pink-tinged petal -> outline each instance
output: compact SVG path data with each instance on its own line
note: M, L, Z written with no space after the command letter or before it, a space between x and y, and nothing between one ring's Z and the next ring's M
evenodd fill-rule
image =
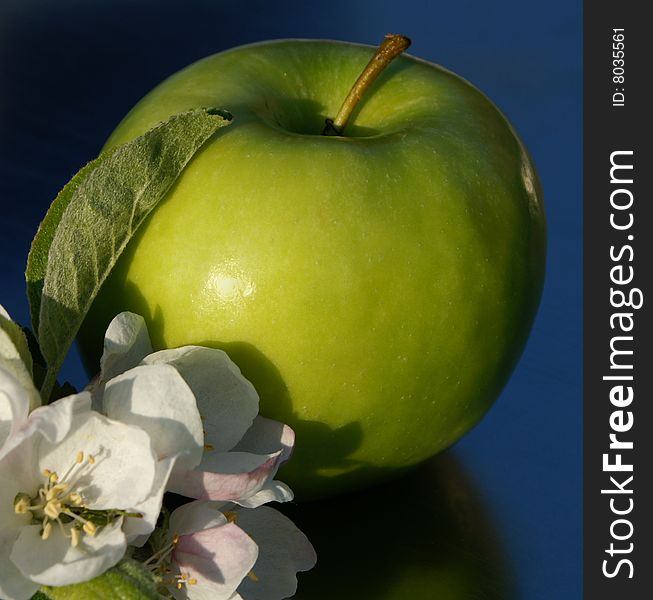
M194 501L183 505L174 510L170 516L169 525L170 537L177 535L185 535L206 529L214 528L227 524L227 520L220 509L223 503L198 501Z
M253 424L234 448L233 451L238 451L247 452L255 454L270 454L282 450L280 462L286 461L290 457L295 441L295 433L289 426L277 421L266 418L259 415L254 420Z
M259 556L252 570L255 577L245 578L237 590L245 600L279 600L292 597L297 589L296 572L309 570L315 566L317 559L315 551L308 539L289 519L277 511L268 507L261 507L253 510L243 509L236 509L236 524L249 534L259 547Z
M197 469L183 472L173 473L168 484L168 490L192 498L204 500L238 501L252 496L264 487L277 471L282 451L269 455L257 455L241 452L217 453L211 457L210 461L204 461ZM208 470L201 470L203 466Z
M195 580L196 583L186 585L184 589L186 597L196 600L226 600L230 598L257 561L258 547L247 534L236 525L229 523L222 526L203 530L189 535L180 536L171 556L173 575L185 575L187 580Z

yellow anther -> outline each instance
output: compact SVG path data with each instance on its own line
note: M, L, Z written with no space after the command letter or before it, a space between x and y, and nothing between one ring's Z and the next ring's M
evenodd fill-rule
M55 498L61 493L68 489L68 485L64 483L55 485L46 492L46 501L50 501Z
M84 458L84 453L83 451L79 451L76 456L76 462L77 464L81 464L83 462Z
M247 575L248 578L254 582L258 582L259 580L258 576L253 572L255 571L250 571Z
M81 534L80 530L76 527L71 528L71 546L76 548L79 543L81 538Z
M68 496L70 503L76 506L79 506L83 504L83 500L80 494L76 492L71 492Z
M235 512L231 511L226 511L225 510L224 515L229 523L235 523L237 519L237 515Z
M43 510L45 515L51 519L56 520L59 516L62 511L62 505L60 501L56 500L51 500L47 502Z
M188 575L186 574L181 574L181 579L185 581L187 578L188 580Z
M216 449L215 448L213 445L206 443L208 444L204 444L204 449L208 451L212 451Z
M53 526L51 521L47 521L43 527L43 529L41 535L41 539L46 540L49 538Z
M175 545L179 542L179 535L175 535L172 540L172 544Z
M83 527L84 532L91 536L95 535L97 531L97 528L95 524L90 521L86 521Z
M31 503L28 497L21 495L14 501L14 508L16 514L23 514L27 513L30 507Z
M42 473L45 477L49 478L51 474L51 471L48 469L43 469Z
M181 590L183 586L181 582L179 582L176 584L176 588L179 590Z
M57 473L55 472L51 472L49 476L49 481L52 483L57 483L59 479L59 477Z
M197 579L193 578L189 579L188 578L187 584L192 585L198 584L197 583Z
M92 465L95 464L95 460L94 456L90 455L88 457L88 463Z

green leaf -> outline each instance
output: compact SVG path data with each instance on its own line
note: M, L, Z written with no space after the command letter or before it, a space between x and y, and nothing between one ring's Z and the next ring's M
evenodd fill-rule
M73 585L58 587L43 587L31 600L160 600L161 596L157 591L157 586L150 572L143 568L141 564L130 559L126 559L100 576L90 581Z
M110 149L86 165L69 181L57 196L48 210L32 242L27 262L26 273L27 292L29 304L33 331L38 332L42 290L48 261L48 253L64 211L69 204L75 192L92 171L100 165L112 153Z
M69 191L64 190L55 201L56 206L32 249L34 257L28 260L28 280L32 281L32 295L38 294L39 279L42 274L38 327L38 340L48 366L41 393L46 400L49 396L64 358L101 286L129 241L150 212L165 195L188 163L202 146L220 127L229 124L230 115L214 109L198 109L173 116L135 140L116 148L82 170L77 181L71 182ZM45 249L49 243L46 260Z

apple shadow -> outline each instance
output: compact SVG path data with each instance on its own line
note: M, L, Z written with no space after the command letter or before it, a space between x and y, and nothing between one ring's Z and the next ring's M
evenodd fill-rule
M510 562L503 548L491 516L468 474L452 452L448 451L422 464L418 470L400 479L332 500L277 506L308 536L316 550L319 561L313 570L298 575L299 585L295 600L359 600L364 597L379 600L516 600L517 594Z
M253 384L261 399L261 415L285 422L294 429L296 436L294 451L291 460L284 464L279 471L279 479L290 483L297 499L302 501L335 493L342 489L359 489L373 482L396 476L398 470L376 466L351 457L363 442L363 429L359 422L353 421L336 428L322 422L308 420L300 417L290 393L278 368L261 352L251 344L242 342L222 342L214 340L205 340L199 344L224 350L239 367L246 378Z
M295 430L296 440L292 459L281 467L279 478L290 484L298 500L306 500L336 493L342 489L358 489L377 481L384 480L397 475L397 469L381 467L351 458L363 441L363 432L361 424L355 421L336 428L319 421L312 421L300 417L293 399L281 373L274 363L252 344L245 342L226 342L215 339L205 339L194 342L199 345L215 348L225 351L241 370L244 376L253 384L259 395L262 415L288 424ZM165 348L165 320L159 306L150 307L136 285L123 279L118 279L118 273L114 271L110 279L111 288L123 288L122 298L129 298L128 303L120 308L143 316L151 332L159 332L152 336L152 343L155 350ZM91 328L83 328L79 336L86 351L82 353L82 360L90 378L98 372L103 343L100 333L105 331L116 312L115 308L101 303L102 297L96 300L88 317L95 325Z

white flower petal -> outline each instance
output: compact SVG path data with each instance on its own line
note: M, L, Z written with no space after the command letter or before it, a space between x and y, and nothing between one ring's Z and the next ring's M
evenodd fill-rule
M4 477L20 482L23 490L36 489L41 482L42 478L38 465L37 449L44 438L55 444L63 439L69 432L74 414L86 408L89 400L88 394L78 394L57 401L48 406L40 407L34 410L15 430L5 443L1 454L0 471Z
M196 469L182 472L175 471L170 478L168 485L169 490L192 498L204 500L239 501L255 494L263 488L277 470L280 457L282 453L280 451L270 455L258 455L240 452L218 453L207 452L200 466Z
M28 526L31 521L31 514L17 515L14 510L13 505L16 493L21 491L16 481L0 477L0 598L15 600L14 599L29 599L39 585L26 579L9 558L13 545L23 527Z
M219 503L211 502L194 501L183 505L172 512L170 516L169 525L169 530L171 538L177 535L185 535L206 529L222 526L227 523L227 519L219 509Z
M258 454L269 454L282 450L281 462L289 459L295 442L295 433L289 426L277 421L266 418L259 415L254 420L252 425L248 430L243 437L233 449L235 451L240 451Z
M287 518L277 511L268 507L261 507L253 510L243 509L237 510L236 524L249 534L259 547L258 559L252 570L256 577L256 581L246 577L238 588L238 592L247 600L279 600L292 597L297 589L296 572L310 570L316 564L317 558L315 551L305 535Z
M0 537L0 598L7 600L28 600L39 588L40 584L34 582L25 577L9 558L13 545L13 539L10 544L6 538Z
M197 465L202 458L204 439L202 424L193 392L173 366L162 364L136 367L114 378L107 383L104 393L104 411L110 418L140 427L149 434L155 453L159 459L183 454L177 461L176 469L190 469Z
M139 518L131 517L125 518L123 529L130 545L138 547L142 546L155 528L161 509L163 497L166 488L167 482L176 461L176 457L171 457L157 462L155 477L152 492L145 500L131 507L131 511L140 513L142 516Z
M32 359L25 335L19 325L12 320L4 308L0 304L0 365L13 374L26 393L29 400L29 408L33 409L41 404L40 394L33 385L32 378Z
M256 562L258 553L257 546L245 532L234 524L229 523L223 526L202 530L190 535L181 536L171 555L174 572L186 574L189 579L197 579L197 584L187 586L182 590L183 596L193 600L228 600Z
M49 405L40 407L31 412L26 426L21 431L21 435L28 436L38 433L51 443L58 443L69 433L74 415L82 414L89 411L91 404L91 396L89 392L82 392L58 400Z
M117 375L137 366L144 357L152 352L151 344L144 319L140 316L129 312L122 312L111 321L105 335L104 344L104 350L100 361L102 381L107 381Z
M0 366L0 459L12 446L6 443L8 439L27 419L30 401L27 392L14 375L13 373Z
M246 508L256 508L264 504L271 502L288 502L293 500L294 495L291 489L283 482L277 480L273 480L267 482L260 490L251 496L234 500L235 503Z
M16 486L14 494L20 491L24 491L28 493L38 488L43 478L38 471L36 449L38 445L32 437L28 437L19 439L15 447L5 454L0 461L0 481L4 480L9 481ZM0 507L0 524L4 522L3 512L3 508ZM12 439L12 445L18 438L18 436Z
M243 377L239 369L223 351L199 346L187 346L182 348L159 351L146 357L142 364L170 364L175 367L186 381L195 395L206 433L205 442L222 452L231 450L242 437L252 424L258 412L258 395L250 382Z
M118 519L112 523L100 529L95 536L83 535L77 548L72 546L69 539L63 536L60 530L55 526L48 540L41 539L40 533L41 525L35 525L24 527L14 545L10 558L23 574L31 580L44 585L59 586L82 582L96 577L119 562L126 550L126 540L121 528L123 519Z
M79 452L83 452L85 457L82 463L75 466L73 473L66 481L77 481L71 488L83 495L87 505L94 509L129 509L145 499L150 495L154 481L156 462L147 433L138 428L111 420L95 412L90 411L74 415L69 434L56 445L46 440L41 442L38 451L38 472L47 469L58 473L61 479L74 463ZM94 464L88 463L88 455L94 456Z

